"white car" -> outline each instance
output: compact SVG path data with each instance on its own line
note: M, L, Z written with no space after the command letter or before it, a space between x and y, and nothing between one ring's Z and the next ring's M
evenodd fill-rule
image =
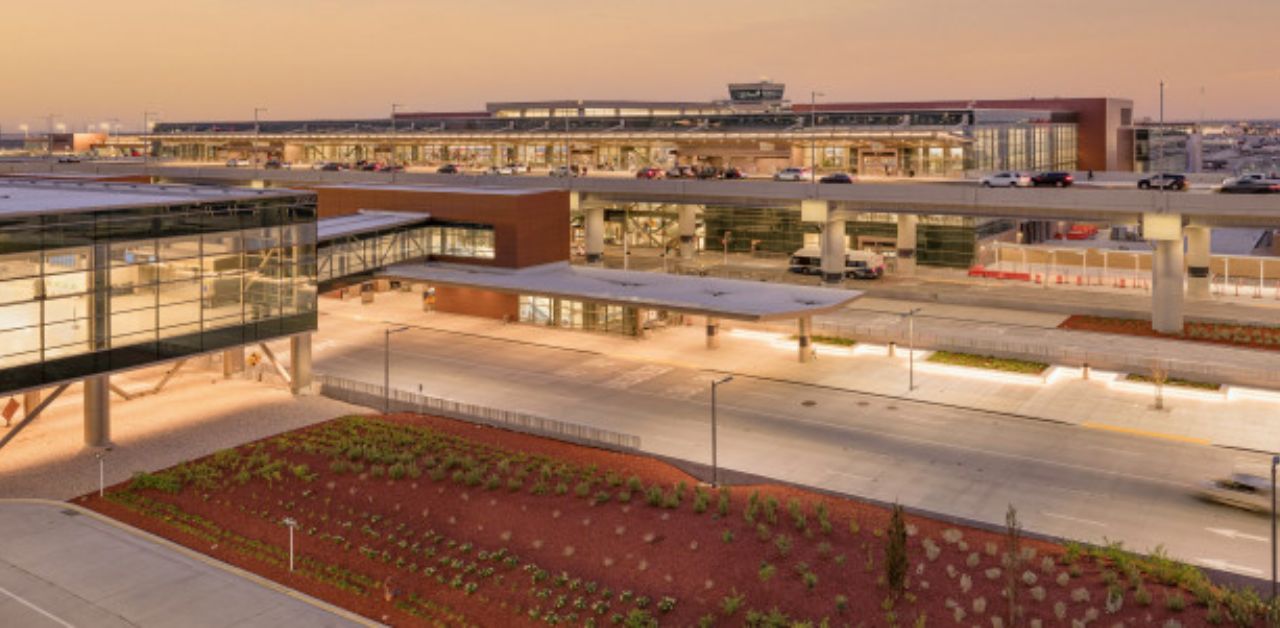
M810 168L789 167L776 172L773 177L773 181L807 181L811 179Z
M241 158L232 158L227 161L226 164L227 167L247 167L251 165L251 161L247 159Z
M549 171L549 176L554 177L574 177L578 176L577 173L572 170L567 166L557 166Z
M518 173L517 169L511 165L507 165L503 166L490 166L485 172L486 175L514 175Z
M1030 175L1016 172L1001 172L981 178L980 183L982 187L1004 187L1008 188L1019 187L1031 187L1032 183Z
M1234 473L1231 477L1219 479L1204 483L1199 495L1205 500L1256 512L1266 512L1271 506L1271 489L1269 480L1259 475L1247 473Z

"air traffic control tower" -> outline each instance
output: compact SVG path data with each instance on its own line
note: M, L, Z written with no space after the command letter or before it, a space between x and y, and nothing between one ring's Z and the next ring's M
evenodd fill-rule
M295 391L309 383L310 336L317 326L315 253L316 233L315 196L305 192L230 188L0 179L0 396L22 393L28 409L22 427L72 382L84 381L85 444L96 447L110 444L109 379L111 373L214 352L224 352L224 367L244 363L244 345L291 336Z

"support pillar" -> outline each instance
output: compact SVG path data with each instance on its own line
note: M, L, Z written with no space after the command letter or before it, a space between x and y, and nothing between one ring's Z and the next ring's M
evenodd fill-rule
M1211 231L1209 227L1187 227L1185 231L1187 244L1186 249L1187 279L1187 297L1191 299L1204 300L1211 298L1210 289L1210 253Z
M897 232L897 273L906 276L914 275L916 271L916 257L918 216L911 214L899 214Z
M86 446L100 448L110 446L110 401L109 397L110 385L108 375L98 375L85 378L84 385L83 411L84 415L84 441Z
M585 221L584 219L586 260L590 264L599 264L603 262L604 244L604 208L595 207L584 210Z
M708 316L706 323L706 345L707 349L716 349L720 346L719 333L719 320Z
M294 395L306 394L310 391L312 380L312 350L311 333L306 333L290 337L290 358L291 390Z
M678 222L680 244L679 255L681 260L693 260L696 254L696 222L698 207L693 205L679 205Z
M242 373L245 369L245 351L243 345L223 350L223 370L224 378L230 378Z
M821 259L821 270L824 284L838 284L844 279L847 253L845 241L846 237L846 221L841 219L827 219L822 236Z
M1143 234L1146 239L1154 241L1155 247L1152 257L1152 325L1154 330L1161 333L1182 334L1184 325L1183 305L1184 295L1184 258L1182 216L1175 214L1156 214L1150 213L1143 216Z
M798 318L798 340L799 362L807 364L813 356L813 350L811 344L811 317L806 316Z

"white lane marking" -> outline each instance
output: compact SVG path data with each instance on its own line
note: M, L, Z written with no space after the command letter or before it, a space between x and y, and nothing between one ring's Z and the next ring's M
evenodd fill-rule
M0 586L0 593L7 595L18 602L66 628L75 628L73 625L41 608L21 597Z
M1101 452L1108 452L1113 454L1131 456L1138 455L1137 452L1121 449L1097 446L1093 446L1090 450Z
M1266 537L1248 534L1233 529L1213 528L1205 528L1208 532L1232 539L1238 539L1258 542L1263 543L1269 543L1270 539Z
M1196 561L1203 566L1224 571L1229 571L1259 576L1263 574L1262 570L1257 569L1219 559L1200 558Z
M1046 511L1042 511L1043 516L1060 519L1083 524L1101 527L1107 527L1106 523L1093 520L1080 518L1053 512Z

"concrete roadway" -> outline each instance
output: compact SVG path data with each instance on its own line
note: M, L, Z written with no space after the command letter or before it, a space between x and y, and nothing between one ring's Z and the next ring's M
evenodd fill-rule
M1269 567L1267 518L1201 502L1193 494L1199 483L1239 467L1266 464L1263 457L1242 452L1111 433L811 385L740 376L721 390L719 409L719 460L724 467L968 519L1000 524L1011 502L1030 531L1092 542L1123 540L1131 549L1146 550L1162 543L1177 557L1212 567L1260 577ZM705 463L709 461L709 382L717 374L659 363L623 360L598 354L425 329L412 329L393 338L392 387L465 401L641 435L645 451ZM383 325L338 314L324 314L315 348L316 370L381 385Z

